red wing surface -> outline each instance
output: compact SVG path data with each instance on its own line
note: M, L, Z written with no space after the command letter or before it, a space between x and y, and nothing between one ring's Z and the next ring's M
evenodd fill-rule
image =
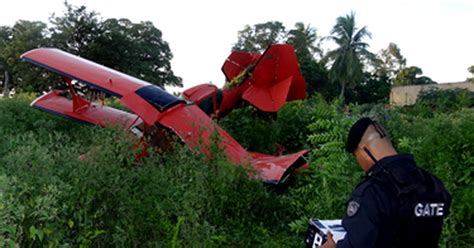
M97 89L119 98L122 103L139 116L149 125L154 125L162 111L184 101L181 100L158 87L149 83L82 58L57 49L49 48L38 48L22 54L21 58L27 61L57 73L66 77L77 80Z
M61 75L80 81L100 90L115 96L121 97L131 93L140 88L151 84L123 73L114 70L85 59L54 48L38 48L22 54L21 58L27 61L55 72Z
M34 107L45 111L81 122L89 123L95 125L104 126L119 125L126 129L127 129L134 125L141 123L139 116L99 104L91 103L88 106L76 111L73 111L73 101L62 96L60 91L52 91L38 98L30 105Z
M239 74L246 69L252 64L256 63L256 61L262 56L258 53L250 53L237 51L233 51L229 56L224 63L223 67L222 65L222 70L225 76L227 81L230 81Z

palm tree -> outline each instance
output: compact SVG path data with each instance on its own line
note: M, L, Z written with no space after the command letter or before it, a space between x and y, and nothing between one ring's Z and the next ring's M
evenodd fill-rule
M305 26L305 24L301 22L295 23L295 28L289 31L288 34L287 43L291 44L295 49L298 58L313 58L314 54L318 54L321 55L321 50L318 43L319 37L317 36L316 29L309 25Z
M372 38L370 33L365 25L363 28L357 29L355 21L355 15L352 11L350 15L342 16L337 18L337 22L331 31L331 35L328 38L336 42L338 46L335 50L329 51L326 56L332 63L329 76L333 82L339 82L341 85L340 97L344 97L344 93L346 86L354 84L361 81L363 76L363 59L374 59L376 56L366 49L370 46L362 40L366 37Z

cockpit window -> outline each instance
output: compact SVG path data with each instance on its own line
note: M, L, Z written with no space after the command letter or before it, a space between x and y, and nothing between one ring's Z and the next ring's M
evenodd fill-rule
M146 86L139 89L135 92L137 94L151 104L157 109L161 112L162 112L171 107L179 103L185 103L185 101L175 96L170 94L159 87L154 85L148 85L150 86Z

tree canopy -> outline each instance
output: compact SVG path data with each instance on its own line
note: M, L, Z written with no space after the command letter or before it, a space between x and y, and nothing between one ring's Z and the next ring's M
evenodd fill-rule
M1 70L5 81L9 81L10 87L12 86L17 89L21 89L27 91L42 91L46 89L48 85L54 84L55 79L52 79L52 75L44 73L44 71L36 67L33 67L19 60L20 55L24 52L34 48L50 45L49 40L47 37L48 33L47 26L45 23L36 21L34 22L21 20L16 22L12 28L4 27L3 30L2 40L0 43L1 48L0 51Z
M309 59L314 57L315 54L321 55L322 51L319 45L319 38L317 34L317 30L309 25L306 26L303 22L299 22L295 24L295 28L289 31L287 35L287 43L292 44L295 49L295 51L299 58Z
M384 76L389 77L387 78L393 79L397 73L398 74L400 70L404 69L406 65L406 58L401 54L401 50L396 44L391 42L387 48L382 50L377 54L377 58L374 62L375 71L377 75Z
M394 86L417 85L432 84L433 84L437 83L430 78L425 76L421 76L423 73L421 68L415 66L411 66L400 70L398 74L396 76L393 83Z
M60 15L53 14L50 18L49 28L47 23L20 20L12 27L4 26L0 27L0 75L3 75L3 81L10 80L10 87L20 91L30 91L41 92L57 86L60 80L58 76L23 62L19 58L21 54L34 48L43 47L55 47L80 56L160 86L168 85L175 86L182 86L182 79L174 74L170 62L173 56L168 43L163 40L161 31L150 22L134 23L126 19L110 19L102 20L97 12L89 12L85 6L74 6L65 2L66 12Z
M283 42L286 35L286 31L284 26L281 22L277 21L269 21L269 22L257 24L253 26L246 25L244 29L238 32L238 42L234 45L232 50L252 52L263 52L269 45Z

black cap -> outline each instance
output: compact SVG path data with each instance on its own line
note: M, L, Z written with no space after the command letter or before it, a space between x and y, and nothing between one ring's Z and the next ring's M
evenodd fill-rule
M351 127L351 128L348 134L346 146L346 151L350 153L354 153L353 152L357 147L365 132L369 125L374 124L375 120L374 122L371 118L365 117L360 119Z

